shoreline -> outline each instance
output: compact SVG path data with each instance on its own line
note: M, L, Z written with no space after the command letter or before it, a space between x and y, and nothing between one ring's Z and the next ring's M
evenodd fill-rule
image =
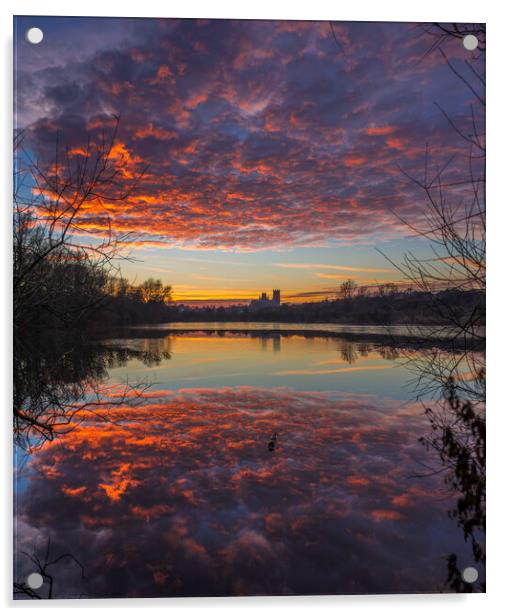
M381 326L310 323L290 327L286 324L272 323L271 327L266 325L259 327L236 326L235 323L219 325L208 323L175 322L162 324L150 324L120 327L108 332L108 339L143 338L162 338L169 336L186 335L199 332L214 336L233 335L266 338L302 336L308 338L338 338L352 342L368 342L385 346L396 347L427 348L436 347L451 351L483 352L485 348L485 339L478 336L473 339L467 339L457 336L453 336L448 331L445 335L441 332L430 335L426 333L385 331L345 331L349 327L370 327L387 330L393 327L407 327L405 326ZM336 331L327 326L343 327L343 331ZM413 328L426 326L411 326Z

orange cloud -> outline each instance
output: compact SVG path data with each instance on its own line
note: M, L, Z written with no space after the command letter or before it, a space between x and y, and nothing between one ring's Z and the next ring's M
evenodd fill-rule
M355 486L367 486L371 483L370 482L367 478L353 475L354 476L351 476L347 477L346 482L348 485Z
M407 494L404 494L393 497L391 501L394 506L404 507L408 505L409 501L409 498Z
M400 520L403 516L398 511L380 509L376 509L371 512L371 516L377 521L389 520L392 521Z
M86 157L90 155L89 151L87 150L83 147L74 147L69 150L68 153L71 156L77 156Z
M63 493L67 495L67 496L74 497L79 496L85 493L87 489L87 486L81 486L73 488L63 485L61 489Z
M186 100L185 105L190 109L194 109L200 105L200 104L206 102L210 96L206 93L198 93L193 95L188 99Z
M143 139L151 137L161 140L175 139L178 137L178 133L172 130L168 130L158 127L154 126L152 122L144 126L137 128L133 134L133 139Z
M364 132L368 135L373 136L382 136L390 134L396 131L396 127L387 125L383 126L371 126L366 128Z
M112 501L119 501L128 488L137 486L139 482L130 476L131 463L124 463L111 473L111 483L101 483L97 486L104 490L108 498Z
M164 81L169 80L173 78L173 73L170 68L166 65L161 65L158 69L155 77L148 80L149 85L161 85Z
M403 148L405 144L403 140L398 138L395 138L391 137L386 140L387 145L392 148L397 149L401 149Z
M343 161L345 166L350 167L356 167L361 166L365 163L367 159L365 157L357 156L348 156L350 157L345 157Z

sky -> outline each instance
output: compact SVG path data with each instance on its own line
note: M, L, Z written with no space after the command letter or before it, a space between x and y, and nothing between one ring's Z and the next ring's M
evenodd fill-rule
M16 17L15 22L15 130L25 129L31 152L49 165L57 133L76 159L89 137L113 128L113 114L121 117L112 156L122 165L117 191L132 187L126 200L90 204L84 211L86 233L106 234L109 217L114 231L128 236L132 259L122 264L123 275L138 283L151 276L173 286L174 299L190 304L246 301L279 287L284 301L304 301L334 296L341 282L349 277L366 286L402 278L381 252L398 262L405 252L428 253L427 243L414 236L400 219L420 223L424 213L424 195L404 173L423 179L427 151L430 170L451 160L445 171L448 183L456 183L467 170L467 146L448 123L438 106L467 131L472 93L449 68L440 52L430 50L434 39L414 23L373 23L36 17ZM474 58L457 39L445 43L444 53L459 69ZM24 32L34 25L44 30L44 40L36 46L27 43Z

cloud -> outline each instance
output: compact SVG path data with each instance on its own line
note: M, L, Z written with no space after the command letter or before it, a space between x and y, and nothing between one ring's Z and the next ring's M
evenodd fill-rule
M205 596L235 594L319 594L389 592L435 592L446 579L442 554L455 551L461 539L459 530L447 516L448 499L442 498L443 477L438 475L415 479L415 456L430 464L431 454L418 445L418 438L428 426L419 404L295 391L287 388L225 387L216 389L194 388L153 392L139 405L101 406L106 422L89 411L59 442L50 442L32 457L23 477L23 490L18 494L16 514L16 574L21 580L33 565L20 551L45 550L47 538L51 536L51 555L71 552L85 567L85 579L68 561L53 569L56 597ZM266 447L273 431L279 432L275 452Z
M365 273L384 273L391 272L394 270L386 268L370 268L364 267L342 266L329 264L313 263L274 263L273 265L279 267L295 269L308 269L312 270L323 269L331 269L335 270Z
M110 128L111 113L122 115L114 158L127 164L118 181L118 196L139 172L147 167L139 185L126 202L89 203L85 212L84 228L95 233L108 233L107 213L118 232L135 234L134 246L172 247L243 252L348 244L398 236L400 225L392 210L411 220L420 216L424 197L399 173L398 165L415 176L423 174L426 142L438 156L457 155L447 171L449 182L467 173L467 153L445 119L434 114L433 100L440 102L451 116L464 123L468 92L458 80L448 88L449 72L442 57L424 53L433 41L422 35L414 43L412 24L334 24L347 54L339 53L327 22L299 22L196 20L115 20L113 29L102 31L101 21L88 18L46 18L65 43L49 44L37 58L21 36L16 39L16 78L19 127L27 128L27 145L50 166L57 132L78 158L89 134L98 138L103 128ZM69 51L69 42L89 34L93 43L82 58ZM462 52L451 46L446 53L460 65ZM102 39L93 34L100 25ZM26 18L18 18L21 29Z
M371 126L364 129L364 131L367 135L374 136L380 136L389 135L394 132L395 132L396 128L392 126Z

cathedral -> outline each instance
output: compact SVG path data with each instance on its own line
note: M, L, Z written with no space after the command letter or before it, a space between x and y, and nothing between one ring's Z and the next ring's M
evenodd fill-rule
M259 298L250 302L250 308L254 309L258 309L266 307L275 307L280 306L280 289L274 289L272 293L272 299L269 299L266 292L262 292Z

